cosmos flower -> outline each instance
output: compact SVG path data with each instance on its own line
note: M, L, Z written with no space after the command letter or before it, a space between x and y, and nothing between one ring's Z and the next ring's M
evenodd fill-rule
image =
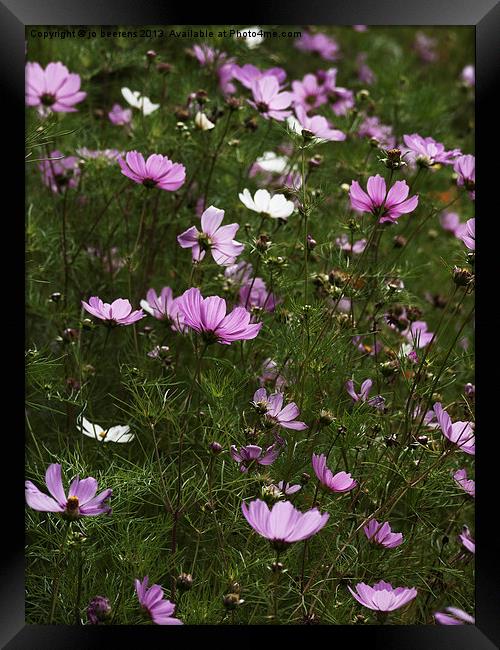
M327 119L322 116L317 115L312 117L308 117L305 110L300 104L295 107L296 118L291 115L287 120L288 125L292 130L300 135L305 131L310 133L317 142L326 141L342 141L346 139L346 135L341 131L336 129L332 129L330 124Z
M243 502L241 507L244 516L250 525L258 534L271 541L272 545L279 549L284 549L289 544L310 538L325 526L329 518L328 512L321 514L317 508L311 509L304 513L298 510L288 501L277 501L270 510L265 501L257 499L248 504Z
M105 597L101 596L97 596L92 599L87 607L87 616L89 624L96 625L103 623L109 618L111 611L111 606L109 600Z
M118 425L105 429L101 426L97 424L93 424L82 415L77 420L77 427L81 433L99 442L108 442L127 443L134 439L135 435L130 433L130 426L126 425Z
M25 98L27 106L36 107L43 116L51 111L56 112L76 112L75 104L79 103L85 99L87 93L80 90L81 80L78 74L70 73L67 67L60 62L50 62L44 70L39 63L27 63L25 71Z
M146 96L142 96L139 91L131 91L128 87L123 87L121 90L122 95L129 105L141 111L144 116L148 116L157 110L161 105L152 103L150 99Z
M170 287L166 286L162 288L159 297L154 289L149 289L146 295L146 300L141 300L140 305L143 310L151 315L157 320L164 321L171 323L173 331L185 331L183 320L183 316L178 305L178 298L173 299L173 293Z
M329 100L333 102L331 105L332 110L337 116L344 115L352 108L354 107L354 97L353 92L343 87L337 86L337 68L331 68L325 71L321 70L316 71L316 75L318 82L324 90Z
M369 178L367 184L367 193L362 189L357 181L352 181L349 192L352 210L371 213L378 218L379 223L390 222L394 223L403 214L409 213L415 210L418 204L418 195L413 196L408 199L409 188L405 181L396 181L392 187L387 191L384 178L377 174Z
M213 129L216 125L208 119L205 113L198 111L194 118L194 122L197 127L201 130L205 131Z
M135 589L137 597L141 606L148 614L154 623L160 625L183 625L182 621L174 617L175 608L175 604L164 598L164 593L163 589L160 585L155 584L148 588L149 579L146 575L142 581L135 579Z
M77 188L80 176L79 159L74 156L65 156L58 150L51 151L48 158L41 161L39 166L42 176L42 182L47 186L55 193L63 193L68 189Z
M110 304L104 303L99 297L91 297L88 303L82 300L81 303L85 310L94 316L104 321L111 326L121 325L122 326L130 325L136 322L146 316L142 309L133 311L130 302L126 299L117 299Z
M380 545L386 548L394 548L402 544L403 540L403 536L402 533L395 533L391 531L391 528L388 522L380 523L375 520L371 520L368 524L363 527L366 537L372 542Z
M292 81L293 100L292 100L295 107L301 106L306 113L326 103L327 99L324 88L323 86L318 84L317 77L313 74L310 73L305 75L302 81Z
M408 160L426 167L431 167L438 164L442 164L449 165L454 163L454 160L461 155L460 149L454 149L446 152L444 145L438 142L431 137L423 137L416 133L409 135L404 135L403 138L406 148L402 148L403 153L405 153Z
M272 75L256 79L252 82L251 89L254 101L246 100L266 119L274 118L278 121L284 121L292 112L288 108L292 102L293 94L287 91L281 92L279 82L276 77Z
M438 59L438 55L435 49L437 44L436 39L428 36L422 32L417 32L413 46L413 48L421 60L425 63L430 63L434 62Z
M116 103L112 106L112 110L108 112L108 117L112 124L120 126L125 126L129 125L132 119L132 113L131 109L123 108L120 104Z
M284 195L280 194L271 195L267 190L261 189L256 191L253 199L248 189L245 188L239 195L240 200L247 208L260 214L275 219L286 219L292 214L295 209L294 203L286 199Z
M469 528L464 525L462 529L462 533L459 534L459 538L464 547L471 553L475 554L475 541L470 532Z
M259 388L254 394L252 403L258 412L265 416L266 420L271 424L275 424L284 428L296 430L306 430L308 427L304 422L296 420L300 412L294 401L283 407L284 395L278 392L270 394L268 398L265 388Z
M351 245L350 239L346 233L335 239L335 244L342 250L348 252L346 253L361 254L364 250L367 243L367 239L362 239L352 243Z
M135 182L143 185L148 188L156 188L169 191L174 191L180 188L183 184L185 180L185 169L184 165L170 161L168 157L160 154L151 154L145 162L143 155L134 150L127 153L124 161L122 157L118 158L122 173Z
M179 297L179 309L183 313L185 324L192 329L201 334L207 344L217 342L228 346L235 341L252 339L256 337L262 327L262 323L250 323L251 313L242 307L237 307L226 315L226 303L224 299L214 296L203 298L198 288L190 288Z
M97 486L97 480L92 477L80 480L79 475L74 479L69 488L67 497L63 488L60 464L50 464L46 470L45 479L46 485L51 496L44 494L30 481L25 481L25 495L27 504L33 509L44 512L59 512L72 519L82 516L92 516L111 513L111 508L106 502L112 494L112 489L106 489L96 496Z
M305 31L298 40L295 41L295 47L302 51L318 55L322 58L326 60L332 61L337 59L339 54L339 46L337 42L323 33L312 34Z
M459 421L452 423L449 415L442 407L440 402L434 404L433 409L440 428L444 436L453 443L457 445L460 450L470 455L475 455L475 445L474 424L469 421Z
M380 410L385 409L385 399L380 395L374 396L373 398L367 399L374 382L370 379L366 379L361 385L360 394L356 393L353 380L348 380L345 384L346 390L354 402L361 401L366 402L370 405Z
M475 157L472 155L464 155L457 158L453 168L458 176L457 181L457 186L464 186L468 192L471 199L475 200Z
M270 312L274 311L274 310L281 300L268 290L263 279L259 277L256 277L252 280L249 279L247 283L239 289L239 303L240 305L250 309L255 308L264 310Z
M367 56L365 52L360 52L356 58L356 63L358 70L358 78L360 82L367 85L371 85L375 83L376 77L372 69L368 66L366 62Z
M438 612L434 613L435 622L442 625L452 625L475 624L475 619L471 616L462 610L458 608L449 606L451 607L446 607L444 612Z
M367 116L360 124L357 132L360 137L367 137L376 140L382 149L393 149L396 143L396 139L393 134L391 126L387 125L381 124L379 118L375 116Z
M433 340L434 336L433 332L428 331L428 324L424 321L415 321L410 324L408 328L402 331L401 333L412 346L419 348L425 347Z
M270 358L266 358L262 365L261 375L259 377L259 382L260 386L264 386L265 382L275 382L276 391L281 391L287 385L287 381L285 377L281 374L280 374L278 365L275 361Z
M409 588L401 587L393 588L391 584L382 580L372 586L362 583L358 583L355 587L355 592L349 585L348 588L355 599L362 605L372 610L384 612L393 611L402 607L412 600L417 596L417 590L414 588Z
M296 493L302 489L302 486L298 484L293 485L289 483L283 481L279 481L276 486L285 496L290 496Z
M318 455L313 453L312 458L312 463L313 469L317 477L321 484L333 492L342 493L347 492L355 488L358 482L352 478L351 474L343 471L339 472L334 475L330 469L326 466L327 459L324 454Z
M460 75L461 80L465 86L473 88L475 85L475 65L466 65L463 69Z
M287 73L281 68L276 67L265 70L261 70L252 64L247 64L240 66L235 64L233 67L233 77L248 89L251 89L253 81L271 76L275 77L281 85L285 81Z
M282 174L286 172L290 164L290 159L286 156L279 156L276 152L270 151L265 151L263 155L256 160L254 164L258 169L267 172L279 174Z
M475 497L475 481L472 479L467 479L467 473L466 469L459 469L452 475L457 484L468 494L473 497Z
M191 248L193 262L200 262L205 256L206 251L210 251L216 263L223 266L232 265L238 256L244 249L244 245L233 239L240 225L236 223L221 226L225 211L210 205L203 213L201 217L201 233L194 225L177 237L177 241L182 248Z
M192 49L195 56L201 66L206 66L211 64L216 63L222 64L227 58L227 54L211 47L207 44L203 44L199 45L195 44Z
M93 150L84 147L76 149L76 152L79 157L85 160L94 160L103 161L109 163L115 161L118 157L123 155L123 153L115 149Z
M249 468L256 463L260 465L267 466L275 462L280 452L280 448L276 445L269 446L265 451L260 446L252 445L241 447L239 451L235 445L231 445L230 452L232 457L240 466L240 472L248 472Z
M244 36L243 37L245 43L249 49L254 49L264 41L264 36L259 34L259 32L262 32L262 28L258 26L252 26L254 27L245 28L243 32ZM238 37L238 33L234 37L236 40Z
M465 224L460 222L460 218L458 214L454 212L445 211L441 214L439 219L441 227L446 231L451 233L458 238L460 238L460 233L464 230Z
M464 224L464 228L459 231L457 237L462 240L468 249L475 252L475 218L471 218Z

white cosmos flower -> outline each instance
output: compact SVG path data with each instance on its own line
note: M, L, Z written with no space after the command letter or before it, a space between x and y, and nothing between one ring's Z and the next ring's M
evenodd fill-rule
M257 190L253 199L248 189L245 188L239 197L243 204L249 209L258 213L275 218L287 219L295 209L294 203L286 199L284 195L276 194L272 196L267 190L261 189Z
M139 91L131 91L129 88L125 87L121 89L122 95L127 102L133 107L138 109L142 111L145 116L149 115L155 111L160 107L160 104L156 104L152 103L148 97L141 96Z
M197 112L195 116L194 121L195 125L200 129L204 131L213 129L216 125L210 121L207 117L205 113L201 112Z
M131 428L127 425L118 425L104 430L100 425L90 423L83 415L78 418L77 426L81 433L89 437L93 438L99 442L109 442L126 443L130 441L134 438L134 434L129 433Z
M289 159L285 156L278 156L274 151L268 151L263 153L262 157L261 157L256 160L256 164L264 171L275 173L282 174L286 172L289 165Z
M259 31L261 31L261 27L257 26L246 28L243 31L250 34L255 33L255 36L251 35L247 35L244 39L246 44L249 49L253 49L259 45L264 40L264 36L258 34Z

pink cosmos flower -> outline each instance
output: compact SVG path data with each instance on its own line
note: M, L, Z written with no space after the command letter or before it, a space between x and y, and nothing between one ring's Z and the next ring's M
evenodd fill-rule
M313 74L310 73L305 75L302 81L292 81L293 100L292 100L295 107L300 106L307 112L326 103L327 99L324 87L318 83L317 77Z
M234 71L234 65L231 60L218 67L217 74L219 81L219 87L221 91L224 95L228 95L236 93L236 86L232 83Z
M337 42L333 39L322 33L312 34L305 32L295 42L295 47L301 51L308 52L318 55L323 59L332 61L338 58L340 48Z
M137 597L141 606L149 615L154 623L160 625L182 625L183 622L173 616L175 609L175 604L168 600L164 600L164 593L163 589L160 585L155 584L148 588L149 579L146 575L142 581L135 579L135 589Z
M420 59L425 63L430 63L434 62L438 59L438 55L435 50L437 43L436 39L428 36L422 32L417 32L413 47Z
M473 218L468 220L465 224L463 229L461 229L457 235L458 238L462 240L468 249L475 252L475 218Z
M147 315L141 309L133 311L130 302L126 299L117 299L110 304L104 303L99 297L91 297L88 303L80 301L85 310L94 316L104 321L111 326L119 325L123 326L133 324Z
M257 499L247 504L243 502L241 507L244 516L250 525L258 534L271 541L272 545L279 549L284 549L289 544L310 538L325 526L329 518L328 512L321 514L317 508L311 509L304 513L298 510L288 501L279 501L273 505L271 511L265 501Z
M460 77L461 80L465 86L473 88L475 85L475 65L468 65L463 68Z
M453 477L456 482L466 493L475 498L475 481L472 479L467 479L467 473L466 469L459 469L454 473Z
M363 337L359 336L355 336L352 340L353 345L355 345L359 351L365 354L372 356L376 356L383 350L383 345L381 341L377 341L374 345L372 339L368 345L362 341L364 341ZM349 309L346 311L350 311L350 307Z
M76 149L77 155L85 160L93 160L104 161L109 163L115 161L119 156L124 155L119 151L115 149L92 150L85 147Z
M456 159L453 169L458 174L457 185L460 186L464 186L468 192L471 199L475 200L475 157L472 155L463 155Z
M298 484L293 485L289 483L282 481L277 482L277 487L285 496L290 496L296 493L302 489L302 486Z
M73 519L83 516L92 516L111 513L111 507L105 502L112 496L112 489L106 489L96 496L97 486L97 480L92 477L80 480L79 475L74 479L69 488L67 497L62 484L61 464L50 464L46 470L45 479L46 485L51 496L44 494L30 481L25 481L25 495L27 504L33 509L44 512L58 512L69 518Z
M437 623L443 625L452 625L475 624L475 619L462 610L458 608L449 606L445 608L445 612L438 612L434 613L434 617Z
M186 329L183 322L183 315L180 310L178 304L178 298L174 300L172 289L167 286L163 287L159 296L154 289L149 289L146 295L146 300L141 300L140 303L141 308L158 320L170 323L173 330L182 332Z
M469 528L465 524L462 529L462 533L459 534L459 538L464 547L471 553L475 554L475 541L470 532Z
M465 224L461 223L458 213L445 211L441 214L439 218L441 227L446 231L452 233L454 236L459 237L459 234L463 231Z
M265 416L267 421L287 429L300 430L306 430L308 427L304 422L296 420L300 412L295 402L291 402L283 408L284 397L282 393L274 393L267 396L266 388L259 388L254 394L252 403L258 412Z
M185 169L184 165L170 161L168 157L160 154L151 154L145 162L143 155L134 150L127 153L125 159L118 158L122 173L135 182L143 185L148 188L156 188L169 191L175 191L181 187L185 180Z
M340 249L349 253L357 254L361 254L365 248L367 243L367 239L362 239L355 242L351 245L350 239L346 233L335 239L335 243Z
M331 108L337 116L344 115L355 105L353 92L343 87L336 86L337 72L337 68L331 68L325 71L321 70L316 71L316 76L320 85L324 90L329 100L333 101Z
M370 586L364 583L360 583L355 586L356 591L348 587L349 590L355 599L362 605L372 610L384 612L393 611L402 607L412 600L417 596L417 590L414 588L409 588L401 587L393 588L391 584L382 580L372 586Z
M51 189L55 193L63 193L70 188L76 188L78 184L80 175L79 160L76 156L65 156L58 150L54 150L49 154L49 158L41 161L39 168L41 172L43 183Z
M291 128L296 132L301 134L303 130L309 131L316 139L327 141L342 141L346 139L346 134L339 130L331 128L331 125L325 117L317 115L312 117L308 117L305 108L298 104L295 108L296 119L292 116L288 118L288 122Z
M420 348L426 347L430 343L434 337L434 333L429 331L426 321L413 321L408 328L400 333L406 338L409 343L415 347Z
M392 132L392 126L381 124L379 118L375 116L371 117L366 117L360 125L357 132L360 137L366 137L377 140L380 146L385 149L390 149L394 148L396 144L396 140Z
M437 419L440 428L444 436L453 443L457 445L460 450L470 455L475 455L475 445L474 424L469 421L459 421L452 423L449 415L442 407L440 402L434 404L433 409Z
M178 242L182 248L191 248L193 262L200 262L205 256L206 251L210 250L213 258L217 264L225 266L233 264L237 256L244 250L244 245L233 239L240 225L235 223L221 226L225 211L210 205L203 213L201 217L201 233L194 225L177 237Z
M352 181L349 193L352 209L362 212L368 212L379 218L379 223L389 222L395 223L402 214L410 213L415 210L418 204L418 195L413 196L408 199L409 188L405 181L396 181L387 193L385 179L378 174L369 178L367 184L367 190L368 194L364 192L357 181Z
M227 54L211 47L206 44L199 45L195 44L192 49L194 54L200 65L204 66L212 64L215 62L219 63L223 63L227 58Z
M414 163L429 167L439 164L452 164L457 157L461 155L461 151L457 149L446 151L444 145L438 142L431 137L423 137L416 133L409 135L404 135L403 138L406 148L401 148L408 160Z
M233 67L233 77L241 83L246 89L251 89L252 84L255 80L270 76L276 77L280 85L286 80L286 73L284 69L276 67L265 70L261 70L252 64L247 64L240 66L235 64Z
M88 93L80 91L81 80L78 74L70 73L67 67L60 62L51 62L43 69L39 63L27 63L25 75L26 86L25 93L26 105L36 107L44 114L50 111L59 112L76 112L74 105L84 100Z
M228 346L235 341L253 339L258 335L263 323L250 323L251 314L242 307L237 307L226 315L226 303L224 299L214 296L203 298L198 288L191 288L178 298L179 309L184 316L184 322L189 327L202 335L207 344L217 342Z
M132 119L132 110L124 108L119 104L115 103L112 108L112 110L108 112L108 117L112 124L116 125L123 126L129 125Z
M356 64L358 68L358 78L361 83L368 85L372 85L376 81L376 77L374 73L370 67L366 63L367 56L365 52L360 52L356 58Z
M354 402L361 401L366 402L370 405L380 410L385 409L385 400L380 394L369 399L368 398L373 382L371 379L366 379L361 385L360 394L356 393L353 380L348 380L345 384L346 390Z
M251 89L253 96L253 101L247 100L265 119L275 118L278 121L282 121L291 114L291 110L286 110L290 105L293 97L292 93L285 91L280 93L279 83L276 77L272 76L268 76L252 81Z
M224 270L224 275L231 285L240 287L248 283L251 279L253 271L252 264L246 261L241 261L236 264L229 265Z
M262 365L261 375L259 377L259 382L260 386L264 386L265 382L275 382L276 391L280 392L287 385L287 381L285 377L281 374L280 374L278 365L275 361L270 358L267 358Z
M239 304L249 309L255 308L264 310L271 313L281 301L281 300L268 290L265 283L262 278L257 277L252 280L250 278L244 286L242 286L239 292Z
M312 458L312 463L313 469L317 477L321 484L333 492L342 493L347 492L355 488L358 482L352 478L351 474L341 471L334 475L330 469L326 466L327 459L324 454L318 455L313 453Z
M363 529L367 538L371 541L386 548L394 548L402 544L403 540L403 536L402 533L395 533L391 531L391 528L388 522L380 523L375 520L371 520Z
M260 465L268 466L275 462L280 452L280 448L276 445L269 446L265 451L260 446L252 445L241 447L239 451L235 445L231 445L230 452L232 457L240 466L240 471L245 473L256 463Z

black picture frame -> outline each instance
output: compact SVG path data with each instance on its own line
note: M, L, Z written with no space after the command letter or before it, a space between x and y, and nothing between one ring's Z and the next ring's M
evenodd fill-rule
M83 2L72 0L2 0L0 4L2 105L8 108L3 122L4 150L4 199L8 188L10 207L3 206L5 247L13 251L13 258L2 255L4 287L9 315L3 318L7 326L4 352L13 355L6 360L9 376L19 378L6 385L6 410L12 410L13 421L5 431L3 465L13 468L13 480L4 478L2 508L5 550L2 555L0 579L0 642L7 650L117 647L125 642L135 644L145 639L164 643L166 638L179 642L184 635L203 634L203 641L217 642L221 635L234 644L240 638L230 626L173 626L164 631L161 626L58 626L26 625L24 621L24 440L21 434L20 411L12 408L22 397L21 345L10 344L17 336L22 337L19 314L23 306L23 287L15 288L16 278L23 278L22 255L17 251L23 247L24 181L24 149L21 143L24 131L24 99L25 25L193 24L229 24L228 17L237 25L263 24L472 25L476 30L476 146L478 153L477 205L483 214L479 222L480 253L476 256L478 285L477 358L486 357L498 346L498 335L491 332L491 307L481 308L488 298L485 287L495 267L489 271L487 246L493 238L486 228L495 228L498 165L495 161L499 107L493 98L500 76L500 4L495 0L421 0L414 2L397 0L341 0L300 2L292 0L282 4L241 6L237 20L212 2L203 7L179 7L163 0L87 0ZM498 511L495 461L498 433L494 427L487 427L487 412L495 402L496 382L478 373L476 379L479 441L476 459L477 494L476 519L476 626L335 626L334 630L327 630L322 626L294 626L292 632L299 644L304 636L327 632L331 643L367 644L370 648L406 650L445 650L491 650L500 645L500 600L497 539L494 525ZM290 632L290 628L251 626L245 630L246 638L282 641ZM20 304L13 308L11 301L17 295Z

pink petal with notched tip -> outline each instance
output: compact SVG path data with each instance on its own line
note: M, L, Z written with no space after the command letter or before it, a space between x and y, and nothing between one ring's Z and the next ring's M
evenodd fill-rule
M373 205L380 207L384 202L386 194L386 185L385 180L378 174L369 178L367 182L367 192L372 201Z
M43 493L30 481L25 481L25 498L28 506L35 510L45 512L61 512L64 510L64 506L60 504L53 498Z
M224 210L218 209L213 206L209 206L203 213L201 217L201 223L202 231L207 234L211 237L217 231L223 220L224 216Z
M352 181L349 192L350 199L351 203L351 207L355 210L363 212L371 212L373 205L372 201L368 195L366 194L357 181Z

